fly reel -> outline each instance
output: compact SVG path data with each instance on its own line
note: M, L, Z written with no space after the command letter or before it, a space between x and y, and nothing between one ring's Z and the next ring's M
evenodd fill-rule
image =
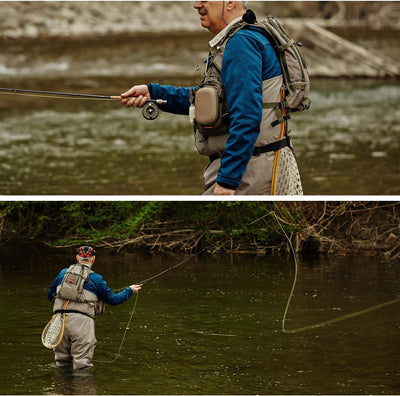
M159 109L158 105L163 105L167 104L167 100L157 99L155 100L149 99L145 105L143 106L142 113L143 117L147 120L155 120L159 115Z
M158 117L159 113L159 109L157 105L151 102L149 102L145 104L142 110L142 114L145 119L148 120L154 120Z

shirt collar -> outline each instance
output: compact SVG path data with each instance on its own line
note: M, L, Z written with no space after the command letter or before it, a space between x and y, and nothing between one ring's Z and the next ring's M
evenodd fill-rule
M220 32L211 40L209 42L209 47L212 48L218 44L224 37L232 27L234 25L242 20L242 16L240 16L232 21Z
M79 265L87 267L90 269L89 265L85 263L78 262L77 264L81 264Z

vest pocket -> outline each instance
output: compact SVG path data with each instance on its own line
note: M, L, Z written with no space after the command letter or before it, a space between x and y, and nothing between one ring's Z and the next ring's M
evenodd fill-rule
M79 294L76 287L77 286L66 283L60 288L59 293L59 297L66 300L79 301L85 300L81 298L80 297L80 292Z
M195 101L195 119L198 124L203 127L210 127L218 121L220 113L220 102L218 93L216 89L210 86L205 87L201 88L196 92Z

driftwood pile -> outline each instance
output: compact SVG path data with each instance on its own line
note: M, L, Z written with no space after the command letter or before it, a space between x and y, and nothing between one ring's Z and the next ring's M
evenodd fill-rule
M287 230L295 250L300 253L312 253L378 255L393 259L400 259L400 202L279 202L274 204L274 210L282 226ZM155 252L162 251L177 251L187 253L194 253L206 248L209 252L222 251L238 253L268 253L289 249L288 241L279 228L273 217L269 216L244 233L239 230L227 232L223 230L189 227L185 221L153 222L144 225L132 236L123 241L105 242L96 245L116 249L144 249ZM278 236L274 243L267 245L258 241L261 233L270 234L273 227Z

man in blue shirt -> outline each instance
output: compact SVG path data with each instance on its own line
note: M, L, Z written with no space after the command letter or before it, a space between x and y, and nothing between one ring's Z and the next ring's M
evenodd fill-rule
M63 338L60 344L54 349L56 366L63 367L72 365L74 369L89 369L93 367L93 356L96 343L94 317L102 312L104 303L111 305L122 304L141 289L141 285L132 285L116 294L108 287L106 281L98 274L91 270L95 260L95 250L89 246L81 246L78 252L76 264L62 270L52 283L48 291L48 299L54 302L53 313L65 313L65 328Z
M155 84L134 86L122 95L122 104L126 106L143 107L148 98L158 98L167 100L168 104L160 107L165 111L177 114L189 114L192 97L201 86L221 86L221 101L226 104L222 108L220 117L225 119L219 127L212 131L210 126L203 127L195 122L195 143L199 153L210 158L210 163L204 172L205 194L224 195L268 195L271 191L272 174L274 163L274 150L269 148L278 142L281 132L281 125L274 123L276 116L275 110L263 105L270 103L281 102L281 90L283 83L281 66L269 41L260 29L252 27L236 29L243 20L246 13L247 1L196 1L194 7L199 13L202 26L216 35L209 43L210 51L205 77L199 87L184 88ZM286 137L290 131L285 121ZM198 107L197 96L194 103Z

